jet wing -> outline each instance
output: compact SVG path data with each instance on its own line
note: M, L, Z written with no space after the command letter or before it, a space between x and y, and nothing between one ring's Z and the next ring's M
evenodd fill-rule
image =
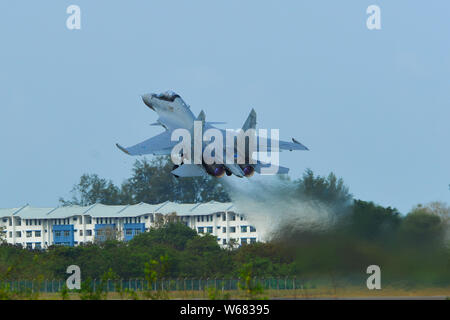
M162 133L130 147L125 148L118 144L115 145L122 151L129 155L143 155L147 154L162 155L169 155L172 149L179 141L171 141L171 132L166 131Z

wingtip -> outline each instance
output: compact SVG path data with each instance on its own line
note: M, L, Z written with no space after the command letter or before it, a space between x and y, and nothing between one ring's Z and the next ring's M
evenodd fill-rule
M129 155L130 154L125 148L120 145L121 144L116 143L117 148L118 148L123 152Z
M298 141L294 138L292 138L293 143L298 144L305 148L305 150L309 151L309 148L308 148L304 145Z

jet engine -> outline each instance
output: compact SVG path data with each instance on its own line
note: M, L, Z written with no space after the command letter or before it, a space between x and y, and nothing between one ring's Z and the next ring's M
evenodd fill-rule
M226 172L224 165L220 164L213 164L209 165L205 163L203 163L203 166L208 174L215 177L219 178L224 176Z
M245 177L249 178L249 177L253 176L253 175L255 171L254 167L250 165L242 165L240 166L243 172Z

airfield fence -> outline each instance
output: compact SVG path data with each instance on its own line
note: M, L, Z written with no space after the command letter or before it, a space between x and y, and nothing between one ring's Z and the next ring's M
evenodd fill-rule
M108 280L94 279L90 282L91 288L94 291L102 286L104 291L109 292L116 292L124 290L137 291L157 290L174 291L203 291L212 288L223 291L239 290L239 285L240 279L199 278L187 278L163 279L156 281L151 284L146 280L141 278L134 278L132 279ZM54 293L61 292L67 280L59 279L53 279L51 280L14 280L0 281L0 288L15 292L27 292ZM251 282L251 286L258 286L265 290L292 290L303 289L311 285L306 284L301 279L286 277L278 278L253 278Z

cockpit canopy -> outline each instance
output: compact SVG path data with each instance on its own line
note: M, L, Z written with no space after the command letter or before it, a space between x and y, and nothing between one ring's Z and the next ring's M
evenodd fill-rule
M170 90L163 93L157 94L155 97L161 100L173 102L176 98L180 98L180 96L174 92Z

